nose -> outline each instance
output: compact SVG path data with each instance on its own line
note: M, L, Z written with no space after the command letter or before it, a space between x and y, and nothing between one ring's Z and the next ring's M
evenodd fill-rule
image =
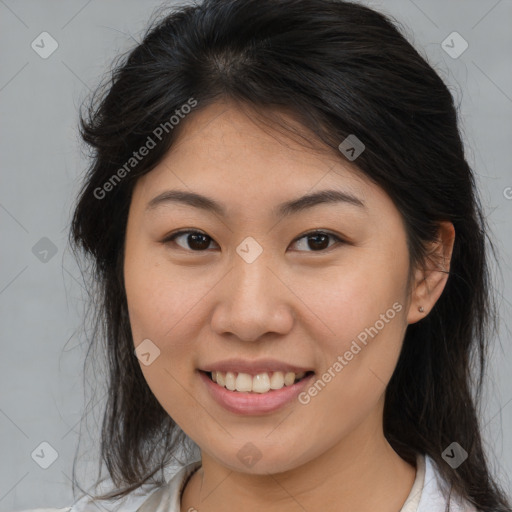
M278 278L279 271L272 267L264 252L254 261L249 263L237 254L234 255L232 268L218 286L218 296L211 322L212 329L219 335L231 334L244 341L257 341L265 334L270 333L283 335L289 332L292 328L294 320L292 301L293 295L282 281L286 281Z

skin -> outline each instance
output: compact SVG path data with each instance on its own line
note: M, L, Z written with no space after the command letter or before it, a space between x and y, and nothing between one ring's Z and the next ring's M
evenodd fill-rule
M165 410L201 449L202 466L190 479L181 497L181 510L215 511L370 511L397 512L406 500L415 478L415 468L400 458L385 439L382 424L385 389L395 368L407 326L427 316L444 288L448 271L454 237L453 225L441 222L438 242L431 246L432 261L423 268L413 269L411 282L406 236L402 218L390 197L341 156L315 151L259 125L232 103L218 103L191 113L182 124L178 140L158 166L137 182L130 207L126 236L124 274L134 346L149 338L161 352L151 365L140 365L150 388ZM196 370L204 365L236 356L249 359L269 357L310 368L321 376L366 328L373 325L397 301L403 308L306 406L295 400L276 412L255 416L232 414L212 400ZM324 203L279 220L272 211L281 203L324 188L349 192L364 201L365 209L346 203ZM226 207L226 217L185 204L167 203L145 212L148 202L164 191L173 189L192 191L213 198ZM211 237L207 250L192 250L185 234L173 242L162 243L167 235L181 229L197 230ZM264 250L254 262L248 264L235 250L248 235L254 238ZM249 441L258 448L262 458L250 468L241 462L236 453ZM315 230L327 231L346 241L327 238L323 250L313 250L304 235Z

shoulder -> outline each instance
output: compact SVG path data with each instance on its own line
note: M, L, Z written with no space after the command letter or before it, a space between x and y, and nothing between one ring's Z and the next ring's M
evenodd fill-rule
M448 503L449 484L442 478L433 459L425 454L425 478L420 500L418 507L417 512L444 512ZM449 501L450 507L450 511L457 512L477 512L476 508L466 500L452 494Z
M112 502L101 501L94 500L86 495L69 507L61 508L44 508L28 509L16 512L129 512L154 512L157 510L166 510L166 512L180 512L180 495L183 487L188 477L201 465L201 461L195 461L177 470L170 479L166 483L159 487L144 485L123 498Z

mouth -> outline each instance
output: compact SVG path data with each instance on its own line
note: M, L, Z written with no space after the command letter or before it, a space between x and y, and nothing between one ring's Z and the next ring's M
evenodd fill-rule
M262 372L255 375L251 375L247 373L239 372L201 371L210 381L216 384L220 387L236 393L264 394L277 392L283 388L292 386L314 375L315 371L309 371L297 373L276 371L270 372Z
M295 403L299 395L314 379L315 371L308 371L299 373L287 372L287 376L281 374L284 372L266 372L258 373L253 376L241 373L212 371L198 370L199 375L206 388L208 394L215 402L226 410L237 415L254 416L276 413L284 407Z

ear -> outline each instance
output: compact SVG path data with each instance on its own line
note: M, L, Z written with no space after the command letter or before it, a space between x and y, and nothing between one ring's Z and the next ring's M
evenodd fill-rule
M451 259L455 238L455 229L451 222L444 221L439 223L439 227L436 240L430 243L424 267L415 269L414 279L411 290L411 299L406 323L411 324L417 322L426 316L431 310L441 295L448 279ZM423 307L423 311L418 310Z

